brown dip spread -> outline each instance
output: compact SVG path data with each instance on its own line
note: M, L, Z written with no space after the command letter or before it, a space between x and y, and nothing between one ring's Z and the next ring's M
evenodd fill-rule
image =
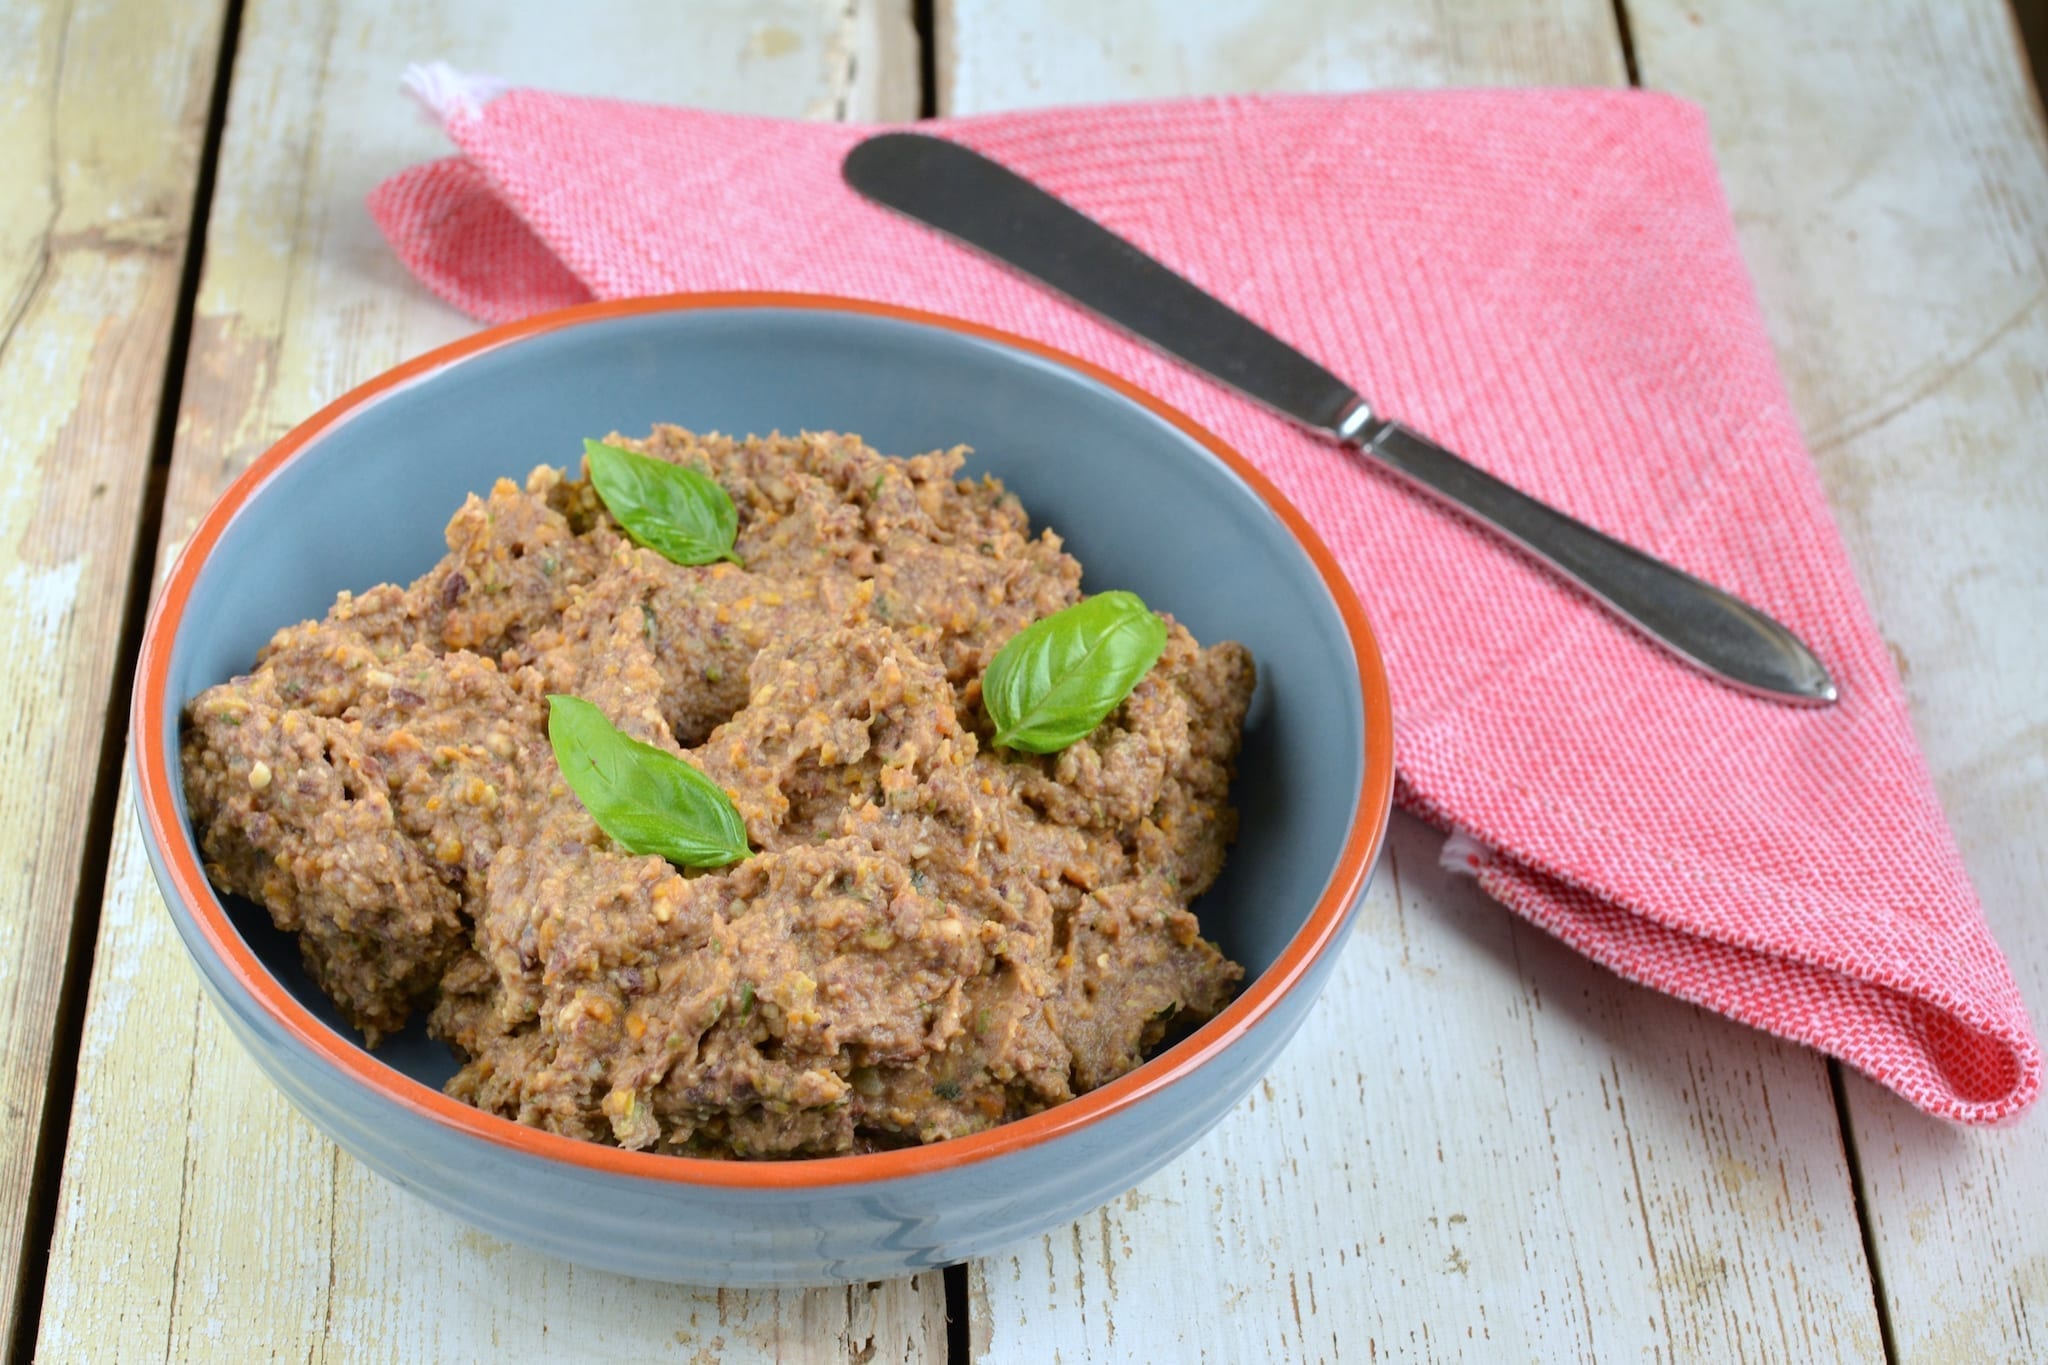
M564 1134L639 1150L756 1158L857 1152L955 1137L1047 1108L1131 1071L1167 1034L1207 1019L1231 997L1242 971L1202 937L1188 903L1216 878L1236 821L1226 796L1254 677L1250 654L1234 642L1202 647L1175 622L1161 661L1090 736L1049 757L993 749L980 697L982 670L1012 633L1080 599L1080 568L995 480L960 480L961 451L888 459L849 434L735 439L660 426L646 440L612 442L708 473L739 509L738 564L682 567L628 541L588 485L546 467L466 501L447 528L448 556L414 584L342 594L325 619L280 630L249 674L204 692L188 707L183 777L205 861L215 885L258 902L298 940L311 975L373 1046L416 1013L467 1062L447 1090L481 1109ZM694 762L734 799L756 853L714 872L688 872L613 845L563 782L547 736L547 693L585 697L626 734Z

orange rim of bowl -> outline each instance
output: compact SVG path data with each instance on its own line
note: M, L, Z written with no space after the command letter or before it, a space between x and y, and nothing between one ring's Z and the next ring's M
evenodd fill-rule
M1266 1016L1334 944L1378 857L1391 811L1394 769L1391 702L1378 644L1357 597L1326 546L1285 496L1240 454L1181 412L1103 368L1030 339L943 315L865 300L804 293L737 291L654 296L575 306L487 329L406 362L335 400L281 439L239 475L201 521L176 561L149 617L140 652L131 721L143 814L177 895L228 975L286 1034L349 1080L445 1127L521 1153L599 1172L689 1185L800 1190L888 1181L966 1166L1078 1131L1188 1077ZM377 400L452 364L519 340L595 321L654 313L747 308L841 312L886 317L972 336L1049 360L1089 378L1158 416L1212 453L1249 486L1282 521L1313 562L1340 614L1354 651L1362 694L1366 753L1359 800L1338 864L1306 921L1275 961L1224 1010L1174 1047L1113 1082L1045 1110L971 1135L885 1152L771 1162L699 1158L619 1149L529 1127L466 1105L399 1072L321 1022L265 969L229 921L196 856L174 798L163 725L171 650L194 584L223 531L274 473L328 430Z

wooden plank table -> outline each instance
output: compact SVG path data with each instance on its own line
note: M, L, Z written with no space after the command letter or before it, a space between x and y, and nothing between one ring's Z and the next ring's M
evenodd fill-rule
M29 3L0 21L0 179L0 398L6 409L0 620L18 725L0 835L16 873L0 928L0 1204L0 1327L19 1354L51 1359L1295 1360L1594 1358L2016 1360L2048 1358L2048 1127L2037 1117L1993 1133L1955 1132L1813 1054L1611 977L1437 869L1435 835L1401 818L1335 985L1268 1079L1193 1152L1102 1211L955 1273L841 1290L776 1293L675 1289L582 1270L494 1242L383 1185L296 1117L205 1007L146 868L113 758L141 601L213 495L256 453L332 395L471 326L406 279L360 208L375 180L443 147L395 90L404 63L433 57L536 85L804 117L882 119L1205 91L1639 82L1704 104L1783 369L1985 905L2037 1017L2048 1019L2048 935L2026 898L2048 881L2048 482L2032 476L2048 416L2048 135L2002 0L1687 7L1664 0L1383 0L1125 0L708 0L682 7L355 0L107 0L90 10Z

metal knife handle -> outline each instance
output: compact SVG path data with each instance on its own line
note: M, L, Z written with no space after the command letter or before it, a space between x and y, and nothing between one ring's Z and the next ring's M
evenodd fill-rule
M1797 704L1826 705L1837 693L1819 660L1787 629L1751 605L1538 502L1408 429L1379 417L1344 381L1138 248L1013 172L964 146L922 134L884 133L860 142L844 160L843 176L856 191L1015 267L1148 343L1302 424L1337 438L1420 489L1493 529L1686 661L1748 692Z
M1743 690L1772 699L1810 706L1835 702L1837 691L1817 658L1789 629L1743 600L1590 527L1525 494L1398 423L1375 423L1347 441L1354 449L1438 501L1475 518L1569 580L1684 660Z

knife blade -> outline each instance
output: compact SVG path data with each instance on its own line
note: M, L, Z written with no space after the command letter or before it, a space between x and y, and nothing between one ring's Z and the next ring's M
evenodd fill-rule
M861 196L932 227L1026 274L1152 346L1304 426L1336 440L1360 457L1500 535L1683 661L1740 690L1774 700L1816 706L1834 703L1838 692L1817 656L1787 628L1751 604L1533 499L1412 429L1379 414L1346 382L1131 243L1000 164L956 143L920 133L890 132L865 139L844 158L843 178Z

